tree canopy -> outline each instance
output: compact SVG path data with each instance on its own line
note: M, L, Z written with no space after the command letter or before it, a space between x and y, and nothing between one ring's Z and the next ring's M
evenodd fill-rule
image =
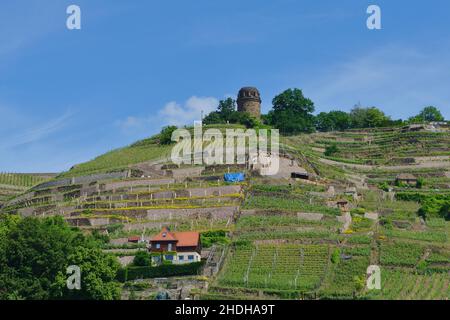
M244 112L238 112L236 109L236 102L233 98L229 98L220 101L216 111L214 111L209 114L203 119L203 123L207 125L210 124L224 124L228 123L245 125L248 128L252 128L260 125L260 122L248 113Z
M416 123L424 122L443 121L445 120L440 110L433 106L428 106L421 110L421 112L417 115L413 117L409 118L409 122Z
M29 217L20 219L16 216L5 215L0 218L0 299L117 299L120 295L120 288L115 279L119 265L115 257L103 253L100 248L99 242L92 237L86 237L81 232L70 227L61 217L41 218ZM67 289L66 281L68 277L66 270L69 265L77 265L81 270L81 290L71 290Z
M311 100L305 97L300 89L295 88L286 90L274 98L272 102L273 108L269 113L267 117L269 124L280 130L281 133L286 134L296 134L304 132L312 132L314 129L314 117L312 113L315 109L314 104Z

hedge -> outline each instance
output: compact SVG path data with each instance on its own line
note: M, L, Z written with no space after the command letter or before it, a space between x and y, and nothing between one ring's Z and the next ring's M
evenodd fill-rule
M204 261L191 263L178 265L161 265L156 267L146 266L139 267L135 266L124 268L119 269L117 276L117 280L121 282L143 278L153 278L164 277L179 276L194 275L198 274L200 270L204 263Z

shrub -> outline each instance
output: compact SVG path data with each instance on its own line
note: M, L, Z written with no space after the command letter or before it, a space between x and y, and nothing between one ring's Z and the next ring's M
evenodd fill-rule
M324 153L325 156L332 156L340 151L339 150L339 149L336 144L332 144L332 145L327 146Z
M137 279L165 277L178 276L194 275L198 274L200 270L203 265L203 261L201 262L196 262L187 264L177 265L172 264L170 265L161 265L156 267L146 266L133 266L126 268L120 269L117 275L117 281L124 282Z
M133 261L133 265L138 266L150 266L151 264L151 258L150 254L146 251L138 251L135 256Z
M331 260L333 264L338 264L340 260L340 251L337 247L333 252L331 256Z

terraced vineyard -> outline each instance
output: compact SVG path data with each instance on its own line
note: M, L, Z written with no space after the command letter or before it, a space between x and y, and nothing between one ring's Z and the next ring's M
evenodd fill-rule
M448 299L450 276L450 222L445 219L445 204L450 193L450 132L409 131L399 128L311 134L282 138L284 176L265 177L245 165L179 166L167 162L168 147L158 145L156 138L144 140L125 148L110 152L45 182L34 177L0 175L0 201L2 213L41 217L61 215L71 224L89 232L99 231L109 242L103 248L128 263L142 246L128 243L128 236L153 236L165 225L173 230L220 231L226 239L219 244L208 243L204 256L206 265L202 279L208 282L208 288L193 289L192 297L210 299L284 298L297 299ZM373 291L366 288L366 273L368 265L379 265L382 276L382 291ZM245 172L245 182L229 183L224 181L223 174L229 172ZM406 185L397 181L397 175L406 173L414 175L420 185ZM290 172L301 169L308 172L308 180L290 179ZM338 151L331 156L324 156L325 147L336 144Z
M24 192L31 187L39 183L51 178L52 174L46 175L28 174L6 173L0 173L0 206L5 202L10 199Z
M388 269L382 273L382 290L378 293L372 293L368 295L373 299L405 300L445 300L450 298L450 279L447 273L434 273L431 275L421 275L401 270L390 270Z
M279 290L291 290L306 291L313 290L320 286L322 280L326 273L329 262L329 247L321 245L269 244L258 244L254 245L242 245L235 248L229 258L230 262L227 265L223 275L219 280L220 285L250 288L267 288Z

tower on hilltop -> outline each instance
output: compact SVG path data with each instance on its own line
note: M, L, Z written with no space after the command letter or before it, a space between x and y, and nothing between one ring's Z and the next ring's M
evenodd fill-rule
M246 112L255 117L259 119L261 115L261 101L260 94L257 88L253 87L244 87L239 90L237 102L238 108L236 109L240 112Z

